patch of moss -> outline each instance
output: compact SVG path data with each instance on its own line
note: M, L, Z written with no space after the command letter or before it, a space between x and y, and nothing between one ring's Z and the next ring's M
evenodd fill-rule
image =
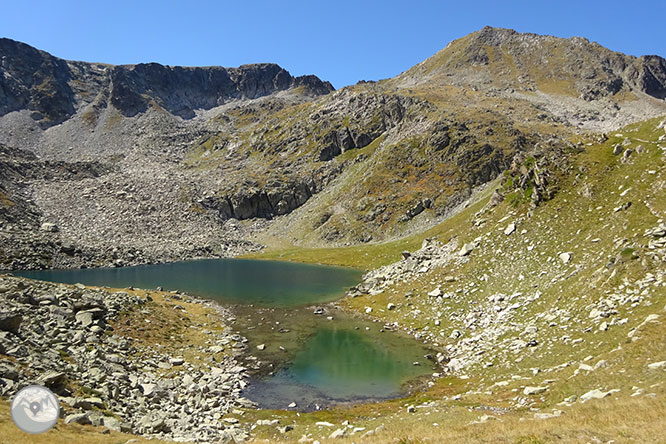
M15 206L15 203L11 200L7 194L1 191L0 192L0 205L4 207L9 208Z

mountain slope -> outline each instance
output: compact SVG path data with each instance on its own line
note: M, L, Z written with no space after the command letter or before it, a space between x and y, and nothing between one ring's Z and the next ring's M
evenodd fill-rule
M452 43L436 55L395 78L377 83L362 83L327 96L299 111L294 120L313 122L300 133L283 124L286 119L282 115L279 122L283 136L270 141L285 151L293 137L293 151L338 164L343 170L338 191L332 190L298 211L298 215L270 232L274 239L290 237L292 243L305 246L342 245L370 239L385 240L420 230L435 223L468 197L475 187L488 182L511 165L516 155L533 152L560 152L572 148L582 130L606 131L628 123L666 113L665 103L660 97L664 90L664 60L656 56L637 58L613 52L580 38L568 39L517 33L511 30L486 28ZM375 101L392 100L402 105L397 125L373 126L371 103L365 97L376 97ZM373 141L357 152L356 138L367 135ZM343 167L353 159L358 164L355 169ZM363 104L364 116L355 111L359 101Z
M666 72L664 59L658 56L633 57L612 51L581 37L567 39L524 33L506 29L486 27L451 43L435 55L389 81L399 88L414 90L418 94L428 94L446 85L454 89L479 91L481 96L513 101L527 101L550 114L560 123L597 131L607 131L638 120L646 119L663 112L663 99L666 93ZM526 117L509 110L515 119ZM536 111L532 118L542 113Z
M400 87L447 83L453 85L473 87L513 88L525 91L559 91L581 97L588 101L625 92L637 92L663 99L666 95L665 60L657 56L645 56L638 58L614 52L580 37L568 39L518 32L508 29L486 27L480 30L453 42L440 52L393 79Z
M331 85L313 76L292 77L287 71L274 64L244 65L238 68L207 67L201 68L167 67L155 63L121 66L65 61L24 44L7 39L0 39L0 142L8 155L5 165L11 166L3 192L1 259L3 267L40 267L138 263L246 251L255 247L234 230L225 230L219 217L211 217L194 207L201 189L217 179L182 173L179 163L187 146L203 134L202 124L207 117L197 118L196 114L263 100L278 107L301 103L332 90ZM58 168L81 161L99 165L96 177L58 174ZM52 231L39 231L43 222L55 225ZM35 164L42 174L30 174ZM43 173L50 168L54 169L53 174ZM18 209L25 213L22 221Z
M27 192L41 214L40 222L53 222L60 228L55 239L83 250L107 251L100 259L63 257L58 251L44 257L45 263L73 264L132 263L209 255L233 254L258 244L282 248L293 246L339 246L387 241L425 230L452 215L491 180L531 157L556 165L560 156L581 149L581 135L590 130L605 130L666 113L666 104L661 98L666 77L663 60L657 56L637 58L615 53L581 38L561 39L493 28L486 28L456 41L436 55L395 78L377 82L364 82L336 91L315 77L294 78L276 65L246 65L239 68L185 68L146 64L120 67L63 61L23 44L2 40L4 58L0 118L0 143L55 161L103 162L108 172L93 181L67 180L28 181ZM55 101L54 111L39 104L42 89ZM539 188L532 198L536 204L551 193Z

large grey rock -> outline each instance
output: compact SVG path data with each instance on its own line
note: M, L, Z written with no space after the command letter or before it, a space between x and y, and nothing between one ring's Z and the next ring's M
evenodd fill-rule
M104 407L104 403L102 399L97 397L91 397L87 398L75 398L71 404L75 408L86 410L90 410L94 407L100 408Z
M531 395L535 395L543 393L547 390L547 387L539 386L526 386L523 391L524 394L529 396Z
M648 364L648 368L651 369L659 369L666 368L666 361L657 361L659 362L655 362Z
M282 426L278 427L278 432L282 434L285 434L293 430L293 426L291 425L284 425L286 426Z
M18 370L16 366L10 362L6 361L2 361L0 364L0 377L11 380L16 381L18 380L19 374Z
M20 314L13 312L4 311L0 311L0 330L4 331L8 331L17 334L19 329L23 318Z
M145 433L154 433L167 432L171 429L167 425L164 416L158 413L154 412L143 417L139 422L139 430Z
M77 413L66 416L64 420L65 424L75 423L82 424L92 424L89 414L84 412L85 413Z
M59 385L64 383L66 379L66 375L64 372L56 371L49 371L41 376L38 381L49 387Z
M344 428L340 428L338 429L337 429L329 435L329 439L332 439L343 438L347 436L347 430Z
M417 202L414 206L409 209L406 214L408 218L412 218L416 216L425 210L425 207L422 202Z
M594 389L582 395L581 395L579 399L583 402L588 401L594 399L601 399L606 397L618 390L603 391L599 389Z
M565 264L566 264L570 262L572 257L572 253L570 252L564 252L559 254L559 259Z
M110 430L120 432L121 430L121 423L117 418L111 417L104 417L102 422L104 426Z
M156 384L148 383L144 383L139 385L144 396L149 396L156 392L157 386Z
M470 254L474 249L475 247L473 243L466 243L468 244L464 244L462 248L460 249L459 254L461 256L466 256Z
M83 327L88 327L93 324L95 320L103 319L102 318L105 312L102 308L97 307L92 309L82 310L76 313L75 318L78 323ZM90 305L90 302L87 302L86 305Z
M14 392L14 388L16 384L17 383L13 380L2 377L0 377L0 396L7 396L12 393Z
M93 317L93 313L89 311L81 311L77 313L76 312L75 318L78 323L84 328L89 326L93 324L94 320Z
M46 222L42 224L40 228L42 231L54 233L59 231L58 227L55 223Z

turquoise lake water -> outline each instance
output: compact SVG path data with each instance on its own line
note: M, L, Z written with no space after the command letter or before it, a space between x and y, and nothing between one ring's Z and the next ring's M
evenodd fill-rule
M132 286L137 288L152 289L161 287L165 290L179 290L187 293L228 303L253 304L274 307L298 306L331 301L339 298L346 289L359 281L361 272L353 269L286 262L237 259L208 259L170 263L128 267L30 271L13 273L30 278L70 284L79 283L89 285L122 288Z

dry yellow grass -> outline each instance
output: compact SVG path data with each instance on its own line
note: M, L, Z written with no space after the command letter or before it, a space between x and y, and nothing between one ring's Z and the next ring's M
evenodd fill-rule
M377 444L462 442L471 443L545 443L553 442L564 443L624 442L649 443L666 442L666 402L661 396L657 398L623 398L619 400L607 400L594 401L568 409L561 417L544 420L535 420L524 414L515 413L497 416L498 420L490 420L484 423L472 424L466 421L460 422L467 415L451 412L438 419L438 426L432 426L432 419L421 418L411 423L398 422L387 425L385 431L366 439L350 438L338 442L341 443L373 443ZM483 416L484 412L476 412L477 417Z
M334 442L342 444L360 443L385 444L457 443L514 443L529 444L553 443L666 443L666 403L663 390L659 390L656 397L633 398L626 395L617 399L595 400L565 408L561 416L549 419L539 420L534 419L533 413L526 410L508 413L494 412L481 405L467 407L453 406L443 406L436 409L427 409L428 413L417 408L417 412L409 414L402 409L391 415L384 415L376 421L368 423L352 421L354 425L367 426L368 431L383 423L384 429L370 436L363 437L364 430L343 439L330 440L326 437L337 427L300 427L301 418L295 418L295 429L287 436L274 432L272 428L269 433L258 433L254 443L297 442L304 433L323 443ZM488 421L476 423L484 415L492 416ZM280 420L284 425L291 422Z

